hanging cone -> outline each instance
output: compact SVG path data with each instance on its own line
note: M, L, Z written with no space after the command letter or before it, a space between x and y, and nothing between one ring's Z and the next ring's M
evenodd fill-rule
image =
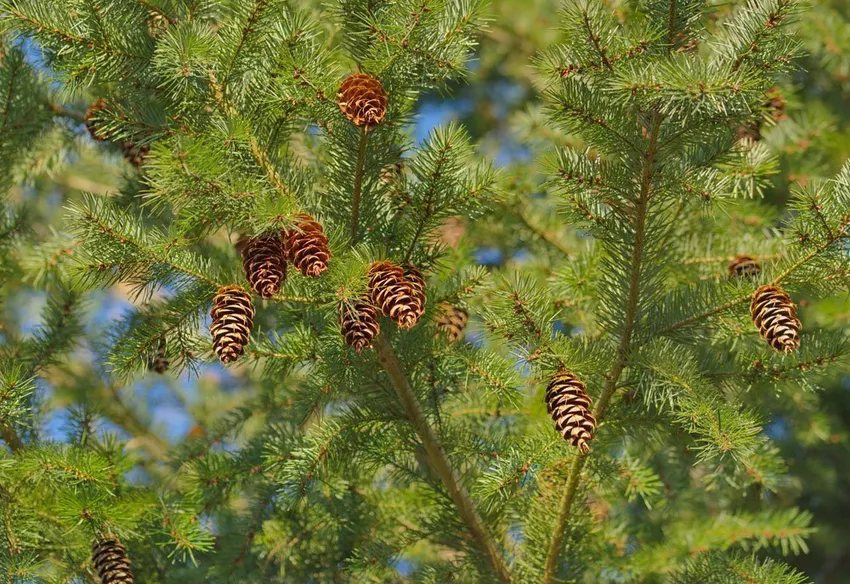
M85 125L91 138L98 141L104 141L108 138L104 131L100 128L101 122L99 118L100 113L106 108L107 104L106 100L101 98L91 104L86 113L84 119Z
M170 364L166 354L166 342L164 337L159 340L156 351L148 362L148 369L162 375L168 370Z
M286 277L286 262L284 256L283 243L279 235L263 235L248 240L242 247L241 252L245 275L250 284L252 290L264 298L269 298L280 292L281 286Z
M373 339L380 333L380 328L377 309L368 302L368 297L354 303L344 302L339 305L339 319L341 327L341 331L347 345L359 353L365 349L371 347Z
M253 325L254 309L250 295L241 286L222 286L214 298L211 313L212 320L210 330L213 340L213 348L222 363L228 363L236 360L244 354L244 350L248 343Z
M438 331L448 336L448 340L452 343L456 342L462 338L464 329L468 321L468 314L465 310L447 303L444 303L439 306L439 315L436 321L436 326Z
M133 584L134 582L129 559L126 552L126 548L113 536L107 536L94 544L92 550L92 564L102 584Z
M150 146L147 144L139 145L130 139L121 143L122 153L126 161L138 170L143 166L144 161L150 150Z
M309 215L305 214L297 214L294 218L294 228L289 230L284 237L284 244L286 256L301 273L310 277L317 277L327 270L329 259L331 255L327 237L324 233L322 225Z
M404 274L410 283L413 290L412 297L416 304L413 309L416 315L417 322L425 312L427 299L426 290L426 282L422 273L417 267L410 265L404 266Z
M388 261L375 262L370 266L369 273L370 278L369 287L373 304L380 309L383 314L393 320L401 329L411 329L418 321L420 314L421 301L418 297L418 293L410 282L405 276L404 270Z
M379 80L371 75L363 73L355 73L347 77L343 82L338 92L337 99L337 105L345 116L358 127L370 128L383 122L387 109L387 94Z
M797 317L797 307L783 290L775 286L765 285L757 289L753 297L750 309L752 320L761 335L775 350L788 353L795 350L800 346L799 332L801 328L801 323Z
M547 387L545 398L548 412L555 423L556 430L583 454L589 453L590 449L588 442L592 440L596 425L596 421L590 410L591 401L586 392L585 384L569 371L561 369L552 379Z
M736 255L728 266L728 272L731 277L739 277L754 278L761 274L762 269L760 263L752 257L745 255Z

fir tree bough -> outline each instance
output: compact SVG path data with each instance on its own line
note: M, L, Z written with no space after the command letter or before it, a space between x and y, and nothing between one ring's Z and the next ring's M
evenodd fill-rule
M820 382L847 368L850 339L840 320L850 282L850 166L816 136L796 99L803 46L813 43L801 8L794 0L741 0L720 7L690 0L566 0L557 14L548 2L433 0L301 2L259 0L0 0L0 168L0 436L5 448L0 464L0 574L10 581L269 582L808 582L792 565L816 537L812 513L794 501L800 484L777 438L793 430L805 443L833 444L843 430L823 430ZM802 139L811 161L790 190L781 182ZM435 102L467 116L423 132Z

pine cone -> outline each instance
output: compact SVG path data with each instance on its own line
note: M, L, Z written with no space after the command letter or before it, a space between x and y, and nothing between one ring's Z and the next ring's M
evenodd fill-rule
M395 183L403 174L405 166L403 161L399 161L387 165L382 168L380 182L385 185L389 185Z
M228 363L236 360L244 354L245 347L248 343L253 325L254 309L250 295L240 286L229 285L221 287L214 299L211 314L212 320L210 329L213 339L213 348L222 363Z
M590 450L588 443L593 437L596 425L596 421L590 410L591 401L586 392L585 384L569 371L561 369L552 379L547 387L545 399L547 404L547 410L554 421L556 430L560 432L565 440L570 441L572 445L577 447L582 454L587 454Z
M787 118L786 105L786 100L777 86L767 92L767 100L763 106L768 116L772 122L776 123Z
M752 257L745 255L736 255L728 266L729 275L733 277L741 277L754 278L760 275L762 269L760 263Z
M282 240L279 235L263 235L249 239L241 249L241 253L243 260L243 269L252 289L262 297L269 298L280 292L281 286L286 277L286 265Z
M160 338L156 352L153 354L148 363L148 369L162 375L168 370L170 363L166 354L166 342L164 338Z
M300 272L306 276L317 277L326 271L331 253L328 243L328 237L324 234L322 225L309 215L305 214L297 214L295 218L295 226L285 234L284 246L286 256Z
M402 329L411 329L418 321L421 314L421 293L417 291L405 275L404 270L388 261L379 261L372 264L369 270L370 281L369 286L371 298L374 305L379 308L384 315L390 318Z
M128 162L138 170L142 167L145 158L150 151L150 147L148 144L140 145L130 139L121 143L122 152L125 159Z
M92 560L93 566L99 577L102 584L133 584L134 582L129 559L126 552L126 548L113 536L107 536L94 544L92 550Z
M404 267L404 274L410 283L413 290L413 295L412 297L416 304L414 310L418 321L424 313L427 301L426 288L426 282L420 270L411 264Z
M98 118L101 112L106 108L107 104L106 100L101 98L91 104L85 114L84 121L86 127L91 138L98 141L105 141L108 137L100 127L100 122Z
M380 332L377 309L369 303L368 298L364 298L352 304L345 302L339 305L339 319L341 327L341 331L347 345L359 353L364 349L371 347L373 340Z
M385 117L387 108L387 95L380 81L372 75L363 73L355 73L347 77L343 82L338 92L337 103L343 114L358 127L370 128L381 124Z
M799 334L801 323L796 315L797 307L791 300L788 294L776 286L766 285L757 289L753 297L750 309L752 320L762 337L777 351L790 352L798 348L800 343Z
M448 340L453 343L459 340L463 337L463 332L468 320L468 314L465 310L447 303L440 304L440 312L436 322L437 329L448 336Z

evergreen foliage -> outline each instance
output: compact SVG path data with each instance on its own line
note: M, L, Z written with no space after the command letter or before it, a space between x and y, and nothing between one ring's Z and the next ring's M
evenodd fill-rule
M0 573L9 582L97 582L120 540L138 582L754 582L800 584L811 580L789 564L816 547L818 522L796 495L803 487L781 427L808 443L831 441L819 387L850 363L846 322L850 231L850 169L831 142L830 93L792 87L805 59L814 81L829 88L846 64L811 31L824 16L808 17L796 0L744 0L720 7L690 0L567 0L557 17L558 29L519 34L524 20L497 16L513 2L468 0L339 0L328 5L278 0L1 0L0 155L0 437L6 449L0 463ZM499 166L487 155L493 139L479 130L502 123L442 123L417 140L417 114L434 96L477 91L502 56L506 75L527 92L502 129L529 154ZM777 352L760 336L748 309L759 286L779 286L800 309L799 349ZM547 415L547 386L568 383L573 410ZM164 392L190 422L177 432L153 405ZM489 245L522 258L486 268L473 250ZM262 292L223 307L215 297L236 289ZM235 334L223 319L226 310L245 313ZM742 255L761 269L735 270ZM584 431L571 445L568 429Z

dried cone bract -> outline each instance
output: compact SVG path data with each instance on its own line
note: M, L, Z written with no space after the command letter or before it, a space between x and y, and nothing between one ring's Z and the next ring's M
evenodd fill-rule
M442 303L440 307L439 315L436 322L437 330L447 335L449 341L452 343L456 342L463 337L463 332L468 321L468 314L465 310L447 303Z
M759 287L753 297L750 309L752 320L761 335L775 350L783 352L792 352L800 346L799 332L802 324L797 317L797 307L791 300L788 294L778 287L769 285Z
M84 120L85 121L85 125L91 138L98 141L103 141L107 139L105 132L99 127L100 121L97 119L101 111L105 109L107 104L106 99L99 99L91 104L86 112Z
M341 303L339 309L339 316L341 331L347 345L359 353L365 349L371 347L373 339L380 333L380 326L378 320L378 310L365 298L353 303Z
M164 374L168 369L170 364L166 352L166 342L164 338L161 338L158 343L156 352L151 357L148 364L148 369L159 374Z
M286 277L286 262L284 256L283 243L280 237L276 235L263 235L248 240L242 248L243 269L252 289L262 297L269 298L280 292L281 286Z
M254 309L250 295L242 287L229 285L220 288L213 301L213 306L211 312L212 321L210 329L213 339L213 348L222 363L229 363L236 360L243 355L250 338L250 333L253 326Z
M404 273L411 285L413 292L412 298L415 302L414 311L417 314L417 322L424 313L427 299L426 292L426 282L422 273L417 267L409 265L404 267Z
M560 370L552 379L547 387L545 398L548 412L555 423L556 430L583 454L590 451L589 442L593 437L596 425L596 421L590 410L591 401L586 392L585 384L572 373L566 370Z
M405 274L404 269L387 261L374 262L370 267L369 272L370 281L369 285L370 295L373 303L383 314L391 319L402 329L411 329L418 321L421 314L421 297Z
M742 277L753 278L758 276L762 270L760 263L755 259L746 255L738 255L733 258L728 267L729 275L733 277Z
M387 94L379 80L370 74L362 73L355 73L347 77L343 82L338 92L337 99L338 106L344 115L353 123L359 127L369 128L381 124L385 117L387 109Z
M125 548L117 539L111 536L107 536L94 544L92 550L92 564L102 584L133 584L134 580L131 569L130 561Z
M310 277L319 277L327 268L331 253L329 248L328 239L323 230L323 226L308 214L299 214L294 217L295 221L294 228L286 232L284 246L286 256L301 273Z
M122 153L126 161L138 170L143 166L144 161L150 150L150 146L147 144L140 145L130 139L121 143Z

